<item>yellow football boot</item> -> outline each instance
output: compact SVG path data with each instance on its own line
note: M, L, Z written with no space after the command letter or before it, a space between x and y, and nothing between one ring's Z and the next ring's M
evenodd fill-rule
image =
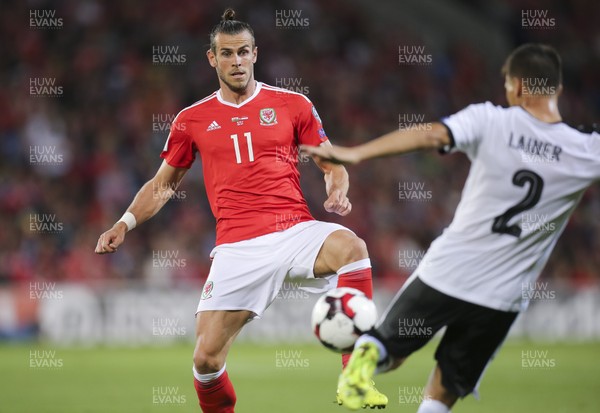
M379 351L376 345L372 343L366 342L354 350L348 364L339 377L337 395L337 403L351 410L357 410L360 408L382 409L386 407L388 403L388 398L374 387L374 383L372 379L376 368L379 356Z

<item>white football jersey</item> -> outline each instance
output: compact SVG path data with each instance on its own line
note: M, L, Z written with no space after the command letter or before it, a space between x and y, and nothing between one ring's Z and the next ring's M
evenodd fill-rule
M465 152L471 161L471 167L453 221L431 245L415 272L425 283L446 294L469 302L504 311L520 311L526 307L531 288L546 263L557 240L585 190L600 177L600 134L585 134L562 123L544 123L519 106L504 108L487 103L470 106L441 121L448 127L454 142L452 149Z

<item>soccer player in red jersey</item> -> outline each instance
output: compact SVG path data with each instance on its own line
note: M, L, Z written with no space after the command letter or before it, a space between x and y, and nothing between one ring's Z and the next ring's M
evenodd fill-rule
M161 156L164 160L155 176L142 187L122 218L99 238L96 250L99 254L115 252L123 242L126 232L155 215L176 189L198 153L201 159L207 196L217 223L216 246L210 254L213 262L199 302L196 317L196 343L193 359L194 383L203 413L233 412L236 400L234 389L226 371L226 355L235 338L247 321L260 316L276 297L286 277L302 282L310 291L321 292L336 286L357 288L372 297L371 267L365 243L352 232L341 225L317 221L311 216L299 185L298 145L330 145L320 119L312 103L303 95L263 84L254 79L253 66L257 59L257 49L252 28L246 23L236 20L234 11L227 8L220 23L211 31L208 61L218 74L220 87L218 91L182 110L175 118ZM343 166L317 162L325 177L327 199L324 204L325 210L344 216L351 212L351 205L346 195L349 187L348 175ZM364 407L385 407L388 397L374 390ZM343 355L343 365L347 364L348 355Z

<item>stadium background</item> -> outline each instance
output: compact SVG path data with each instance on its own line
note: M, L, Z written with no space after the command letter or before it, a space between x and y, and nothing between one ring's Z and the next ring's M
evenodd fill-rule
M0 17L0 154L0 340L0 358L16 379L0 386L7 397L26 393L25 382L40 380L31 364L32 357L51 362L49 353L30 353L33 347L62 353L66 367L82 357L100 360L110 354L89 346L158 346L162 354L191 355L194 308L210 264L208 256L214 242L214 223L203 189L201 171L197 162L170 203L154 218L127 235L126 244L110 257L92 254L98 237L122 215L137 190L158 168L169 122L179 110L218 89L215 73L206 63L207 34L229 4L254 28L260 55L255 70L257 80L305 93L313 101L334 144L356 144L403 125L436 120L474 102L505 103L499 67L513 46L535 40L553 44L564 58L564 91L560 107L566 123L590 125L600 119L600 4L593 1L374 1L127 1L3 1ZM318 169L301 157L302 186L315 218L347 225L367 242L373 264L378 303L383 306L411 272L433 238L450 222L469 166L463 155L441 156L429 153L375 161L350 168L352 215L342 218L323 212L324 185ZM598 355L600 303L600 189L596 185L586 193L542 275L531 310L514 329L517 365L533 353L518 353L523 348L555 352L554 342L589 342L573 352ZM291 380L294 375L318 375L317 360L328 355L314 345L307 323L313 299L290 284L286 287L269 314L242 334L240 350L248 346L248 370L263 354L272 369ZM308 371L287 368L281 364L302 364L305 359L290 350L311 353ZM573 361L574 380L582 390L589 381ZM0 411L31 411L19 404L24 399L11 399L16 405L0 404ZM41 380L45 383L55 370L68 374L55 363ZM597 393L584 393L594 407L600 406ZM193 411L194 393L189 393L185 411ZM84 411L58 404L55 411ZM179 380L187 371L168 372ZM81 378L92 374L72 368ZM422 64L406 63L412 55ZM51 400L63 400L59 389ZM310 347L289 347L301 341ZM554 376L569 377L555 368ZM53 411L49 401L41 411ZM562 366L572 353L565 351ZM22 365L10 362L23 356ZM543 18L527 23L531 15ZM254 348L252 342L271 346Z

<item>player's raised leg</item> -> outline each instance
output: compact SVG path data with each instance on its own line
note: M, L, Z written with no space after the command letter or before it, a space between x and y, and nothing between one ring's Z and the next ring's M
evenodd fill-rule
M372 299L372 279L371 266L366 245L363 240L358 237L352 232L344 230L338 230L328 236L323 245L315 263L315 274L317 275L335 272L338 274L338 280L337 287L349 287L357 289L365 293L368 298ZM342 366L346 366L350 355L345 353L342 357Z
M363 292L370 298L372 298L372 281L371 266L366 245L364 241L349 230L337 230L332 233L326 238L316 259L314 267L314 272L317 277L330 274L334 272L338 274L338 282L337 287L349 287L357 289Z
M337 287L349 287L357 289L365 293L368 298L372 298L373 292L371 266L365 242L348 230L338 230L329 235L325 241L316 259L314 272L317 276L334 272L338 273L338 280ZM363 400L363 407L382 408L387 406L388 398L374 387L374 383L371 380L369 393ZM344 369L347 365L351 354L342 354L342 365ZM337 396L337 403L343 405L342 400Z
M372 280L371 265L367 249L365 242L350 231L346 230L339 230L330 234L325 240L315 262L314 272L316 276L330 274L334 272L338 274L338 282L337 287L349 287L357 289L365 293L367 297L372 298Z
M254 315L249 311L243 310L239 311L202 311L197 313L196 326L196 344L193 356L194 366L193 364L194 385L198 396L200 407L204 413L233 413L236 400L235 392L226 370L226 357L230 347L237 335L245 324Z
M445 296L427 286L414 276L405 285L392 301L383 315L377 328L358 339L348 365L340 377L338 384L339 397L345 406L352 410L359 409L370 396L373 375L397 368L413 352L424 346L438 330L446 324L447 318L453 315L452 311L446 306ZM417 334L411 330L404 331L399 326L406 325L406 321L423 320L423 331Z

